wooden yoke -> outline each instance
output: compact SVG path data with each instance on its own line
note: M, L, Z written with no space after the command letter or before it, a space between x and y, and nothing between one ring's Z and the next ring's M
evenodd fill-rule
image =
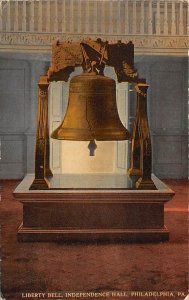
M48 181L47 177L52 176L52 173L50 169L49 162L49 140L48 117L48 90L49 84L47 76L40 76L38 84L38 102L37 125L36 142L35 155L35 178L30 188L30 189L35 190L41 190L48 189L49 187Z
M136 188L141 189L156 189L156 188L151 178L152 166L152 151L150 133L148 122L147 113L147 90L149 86L145 82L139 83L135 86L137 93L137 106L136 117L134 125L132 141L131 158L131 167L128 172L128 175L133 176L140 176L136 183Z

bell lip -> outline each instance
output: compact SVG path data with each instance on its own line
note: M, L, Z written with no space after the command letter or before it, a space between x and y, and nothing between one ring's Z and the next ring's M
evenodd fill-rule
M95 140L100 141L112 141L131 140L131 134L123 125L122 129L121 129L118 131L113 128L106 128L105 130L101 129L103 128L94 130L94 132ZM103 137L102 135L102 131L104 135Z
M106 137L108 138L103 137L105 138L96 137L95 140L98 141L118 141L131 140L131 137L129 133L128 135L124 136L118 136L116 139L115 136L111 138L112 137Z
M58 140L78 141L90 141L94 140L99 141L116 141L131 140L131 135L126 129L126 132L122 134L117 134L117 137L115 137L115 133L111 133L111 135L109 132L103 135L105 136L102 137L100 136L100 132L98 135L98 133L93 135L92 134L88 134L88 137L87 134L82 136L80 132L80 134L77 138L76 134L74 137L68 134L66 135L65 133L59 134L61 133L57 131L59 130L56 130L50 134L51 138Z
M77 130L77 134L73 135L75 136L73 138L72 130L64 128L58 128L50 134L51 138L58 140L78 141L87 141L94 140L94 136L93 136L91 131L89 130L83 130L81 129ZM74 128L73 131L75 130ZM85 135L84 133L85 131ZM78 138L77 136L78 134Z

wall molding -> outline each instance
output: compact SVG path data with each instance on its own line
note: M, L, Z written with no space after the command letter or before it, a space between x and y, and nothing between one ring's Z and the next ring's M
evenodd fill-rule
M120 35L84 34L73 34L37 33L19 32L15 33L11 32L0 32L0 51L9 50L17 51L22 50L29 50L50 52L52 43L58 40L66 40L72 41L77 40L81 40L89 38L95 39L100 37L103 40L107 40L110 42L115 42L121 40L124 42L132 41L135 46L135 53L142 54L167 55L173 55L186 56L188 52L189 45L189 41L187 36L171 36L137 35Z

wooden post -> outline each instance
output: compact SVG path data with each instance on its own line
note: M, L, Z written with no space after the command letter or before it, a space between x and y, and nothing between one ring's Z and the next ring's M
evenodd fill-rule
M26 1L24 0L22 3L22 31L24 31L25 33L26 29Z
M30 32L34 32L35 29L34 26L35 11L34 9L35 5L34 1L31 1L30 14L31 14L30 19L30 30L29 28Z
M101 30L102 34L105 34L106 32L106 22L105 24L106 18L105 7L105 3L103 0L101 3L101 15L102 13L101 18Z
M174 35L176 34L176 25L175 10L175 3L176 2L172 1L172 11L171 26L171 34Z
M74 28L74 22L75 18L74 13L74 4L75 4L73 0L71 0L69 1L70 7L70 23L69 21L70 25L69 31L72 33L75 31Z
M10 1L8 2L7 3L7 14L6 27L6 31L9 31L7 32L11 31L11 24L10 9L10 5L11 5Z
M2 2L0 2L0 28L3 29L3 11Z
M62 33L65 33L66 31L66 7L65 0L63 0L61 6L62 4Z
M141 14L140 29L140 34L144 34L144 1L142 0L141 3Z
M149 12L148 17L149 15L148 20L148 34L153 34L152 21L152 2L153 1L149 0Z
M84 29L84 33L87 33L87 35L90 31L90 4L88 0L85 5L85 16Z
M156 188L151 178L152 166L152 153L151 142L147 113L147 90L149 86L145 83L140 83L136 86L138 101L138 112L137 119L138 117L137 128L140 146L140 167L141 175L139 179L137 180L136 184L136 188L141 189L156 189Z
M135 120L134 124L132 137L131 144L131 164L130 168L127 173L127 175L132 176L140 176L142 173L140 167L140 149L139 130L139 99L139 94L137 94L137 98L136 113Z
M50 168L50 148L49 133L49 128L48 123L47 121L46 136L46 148L45 152L46 150L45 165L45 178L52 177L53 175L53 174Z
M43 19L42 16L43 18L42 11L42 1L40 0L39 1L38 6L39 4L38 11L38 31L41 32L42 32L42 23Z
M132 34L136 34L137 30L136 25L136 0L133 0L133 12L131 13L133 13L132 28Z
M165 2L164 5L164 34L167 35L168 35L168 17L167 6L167 2Z
M108 24L108 28L109 34L113 34L114 31L113 30L114 25L113 21L114 23L113 12L113 4L112 0L110 0L109 5L109 9Z
M14 31L19 31L18 21L19 17L18 4L18 3L16 0L14 3Z
M182 0L179 4L179 34L182 35L184 34L183 19L183 3Z
M35 190L39 190L48 189L49 187L47 176L52 176L52 173L49 166L49 143L48 120L48 91L49 83L47 80L47 76L40 76L40 78L38 84L39 89L38 96L38 104L37 127L36 139L35 162L35 178L30 188L30 189Z
M156 35L160 35L161 32L160 27L161 23L160 25L160 3L161 2L157 1L156 6Z
M46 32L51 32L51 3L52 2L48 1L46 3L46 23L45 21L46 28Z
M117 15L116 20L116 26L117 32L116 33L121 35L121 24L120 19L121 21L121 10L120 12L121 8L121 4L120 1L118 1L116 7L116 11Z
M128 0L126 0L125 3L125 34L129 34L129 9Z
M54 1L55 9L55 13L54 28L54 32L56 32L57 34L58 30L58 0L56 0Z

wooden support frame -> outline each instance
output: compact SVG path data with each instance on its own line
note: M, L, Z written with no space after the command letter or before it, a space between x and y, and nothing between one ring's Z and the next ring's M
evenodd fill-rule
M149 85L143 82L136 84L137 97L137 101L136 116L134 125L132 141L131 158L131 167L128 172L128 175L133 176L140 176L136 183L136 188L141 189L156 189L156 188L151 178L152 166L152 150L150 133L147 114L147 92Z
M150 133L147 114L147 90L149 86L146 84L144 79L139 79L138 75L134 67L134 47L132 43L125 44L118 41L118 44L109 45L99 40L92 42L81 44L86 47L86 51L91 47L98 53L100 45L104 47L103 58L100 51L100 60L104 64L114 67L119 82L136 82L137 100L136 116L134 124L132 139L131 160L131 166L127 174L130 176L137 176L136 187L138 189L156 189L156 188L151 178L152 164L152 151ZM50 152L49 147L48 111L48 90L50 81L67 81L70 75L74 70L75 66L83 66L85 60L81 55L82 52L77 43L75 48L74 43L66 44L66 46L62 43L57 42L53 47L53 62L48 71L48 75L41 76L38 83L38 105L37 128L36 139L35 162L35 178L30 188L33 190L40 190L49 189L48 177L54 176L50 170L49 161ZM70 44L72 55L69 52L69 60L65 59L66 52ZM89 56L94 54L89 51ZM120 56L122 59L117 60Z
M53 175L50 169L49 160L50 153L49 144L49 140L48 117L48 92L49 84L47 75L40 77L38 84L38 101L37 124L36 141L35 158L35 179L29 189L36 190L42 190L50 188L48 182L48 177Z

